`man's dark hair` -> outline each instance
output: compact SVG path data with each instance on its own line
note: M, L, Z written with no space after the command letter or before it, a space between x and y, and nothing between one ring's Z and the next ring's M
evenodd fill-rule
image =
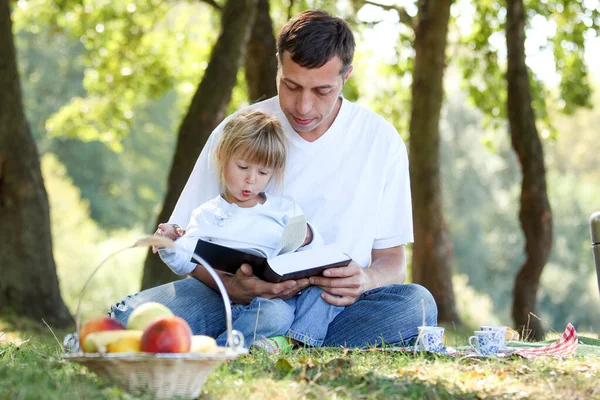
M354 36L349 26L343 19L331 16L325 12L317 10L308 10L297 15L285 24L278 35L277 44L277 51L280 62L283 62L283 56L285 51L289 52L294 62L305 68L320 68L335 56L339 56L342 62L342 69L340 73L344 75L352 63L355 46Z

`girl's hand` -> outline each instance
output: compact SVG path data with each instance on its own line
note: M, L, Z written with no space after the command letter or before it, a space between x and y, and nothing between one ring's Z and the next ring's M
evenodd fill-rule
M301 247L305 246L311 243L313 239L313 236L312 231L310 227L311 226L307 224L307 232L305 240L302 245Z
M185 234L185 231L178 225L176 224L160 223L154 235L166 237L172 240L175 240ZM155 246L152 246L152 250L153 254L156 254L159 248Z

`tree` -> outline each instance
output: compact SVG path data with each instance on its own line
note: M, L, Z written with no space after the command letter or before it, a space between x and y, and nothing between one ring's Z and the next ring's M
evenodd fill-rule
M205 73L179 129L177 144L168 180L167 194L161 211L157 219L157 223L167 221L190 175L197 158L212 131L224 117L226 109L231 97L232 90L236 83L237 72L243 60L257 10L257 0L228 0L222 11L221 33L214 47ZM152 287L173 280L174 276L158 257L148 252L142 282L142 288Z
M571 115L577 108L589 106L591 91L588 80L584 57L586 35L597 35L600 24L600 11L588 2L581 0L567 0L560 2L551 2L535 0L528 2L527 7L520 1L509 0L504 10L499 2L475 2L472 34L465 38L469 48L469 60L462 61L470 96L477 107L481 109L496 127L500 127L507 117L513 149L518 157L522 173L519 218L524 235L525 260L521 266L514 283L512 312L515 326L530 330L525 334L534 339L542 339L543 333L540 321L530 315L537 310L537 296L541 274L552 249L552 215L546 191L546 175L542 145L536 124L541 127L545 138L554 139L559 135L553 125L553 118L547 111L552 102L560 106L553 108ZM562 77L556 91L548 91L542 82L527 68L525 46L528 21L536 17L553 25L554 29L540 50L550 50L553 54L557 73ZM502 74L502 59L490 38L503 30L506 36L507 54L506 74ZM506 22L501 18L506 14Z
M50 228L48 198L42 178L38 152L24 113L18 73L9 4L8 0L0 0L0 218L3 228L0 232L0 252L2 259L0 266L0 308L6 306L21 314L37 318L44 318L58 327L66 327L74 322L61 297L52 250L52 242Z
M532 98L528 72L525 60L525 10L522 0L507 0L506 36L507 52L507 69L506 73L507 89L507 111L512 145L519 159L523 174L520 201L519 219L525 236L526 257L515 280L513 296L512 316L518 328L527 329L530 337L536 340L543 340L543 329L538 318L530 318L530 313L537 314L537 296L541 274L550 254L552 246L552 215L546 189L546 175L542 145L537 131L535 114L532 105Z
M277 76L276 43L273 31L273 26L270 14L270 7L269 0L258 0L258 7L255 20L247 47L244 63L245 82L247 86L248 99L251 103L260 101L277 95L276 76ZM211 0L201 0L221 13L223 7ZM238 104L230 104L231 109Z
M246 80L248 87L248 96L251 102L256 102L277 95L276 77L277 73L276 46L272 23L269 11L269 0L259 0L257 13L254 25L250 39L245 59L245 68Z
M434 297L438 306L438 319L443 322L452 322L460 325L460 319L456 311L452 282L452 267L453 253L452 242L443 215L440 172L440 141L439 132L440 116L444 93L443 80L446 59L445 53L450 13L451 0L436 1L424 0L419 2L418 22L415 29L415 56L413 73L409 152L411 165L410 169L415 239L413 249L412 269L414 282L421 284L430 290Z
M452 282L453 245L443 215L440 173L440 146L439 129L441 109L444 95L443 78L446 65L445 55L452 0L445 0L438 2L428 0L418 1L418 14L412 17L405 8L395 5L384 5L370 0L355 0L355 6L359 7L365 4L396 12L400 22L411 30L414 40L403 34L399 38L399 47L410 47L414 52L414 58L405 62L399 61L393 69L398 75L412 74L412 88L409 151L414 230L415 239L413 247L412 266L412 281L421 284L430 290L436 301L438 308L438 321L443 322L461 324L456 308ZM393 101L398 104L403 102L399 92L392 90Z

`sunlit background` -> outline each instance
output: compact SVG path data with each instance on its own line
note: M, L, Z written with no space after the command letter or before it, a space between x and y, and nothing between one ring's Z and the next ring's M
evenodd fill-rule
M105 256L155 229L153 225L162 203L179 123L202 76L219 30L219 15L202 1L178 2L111 0L85 1L62 14L43 0L19 1L12 14L26 113L42 157L42 169L50 201L53 242L62 295L73 314L84 282L92 270ZM454 288L459 313L467 324L496 323L510 324L513 280L523 258L524 241L518 221L520 170L512 149L502 108L487 103L498 78L480 69L484 62L472 57L476 49L470 39L480 22L472 2L460 0L454 5L448 44L441 145L444 210L454 245ZM560 97L560 82L570 70L557 71L553 44L558 22L538 15L529 19L526 47L528 65L535 74L537 98L544 100L547 110L535 109L546 158L548 193L554 217L554 242L551 257L542 276L539 317L546 329L561 331L569 321L581 331L600 332L600 303L591 250L588 220L591 213L600 209L600 137L597 132L600 121L598 84L600 75L600 39L590 30L585 32L585 66L593 93L588 108L573 110ZM408 137L412 56L411 30L399 22L398 12L367 4L356 10L352 1L301 1L292 9L297 13L305 5L319 7L349 19L359 39L353 74L345 89L345 96L384 115L407 141ZM84 317L102 314L121 296L139 290L145 251L135 250L121 255L99 272L82 300ZM504 11L498 2L484 2L497 11L496 26L490 25L489 48L496 53L497 69L504 69L506 56L502 24ZM244 75L240 72L229 110L234 111L248 103ZM270 2L275 32L288 19L288 5ZM380 2L405 6L409 15L417 14L414 2ZM585 0L587 8L599 9L598 0ZM466 68L476 72L473 79L463 79ZM582 25L591 27L588 16L580 15Z

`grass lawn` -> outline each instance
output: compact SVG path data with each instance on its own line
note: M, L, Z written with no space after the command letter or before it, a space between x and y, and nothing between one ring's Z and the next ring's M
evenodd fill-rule
M257 353L241 357L217 369L204 386L200 399L450 399L454 398L479 399L483 398L570 399L600 399L600 349L592 339L589 345L581 344L576 355L564 360L546 359L527 360L518 358L484 360L471 358L453 358L430 355L416 355L393 352L369 352L338 349L311 349L295 351L285 355L269 355ZM135 396L123 392L118 388L104 382L81 366L61 360L61 348L46 325L15 318L0 319L0 399L151 399L153 396ZM446 338L450 345L466 343L466 337L456 334ZM55 332L61 341L66 332Z

